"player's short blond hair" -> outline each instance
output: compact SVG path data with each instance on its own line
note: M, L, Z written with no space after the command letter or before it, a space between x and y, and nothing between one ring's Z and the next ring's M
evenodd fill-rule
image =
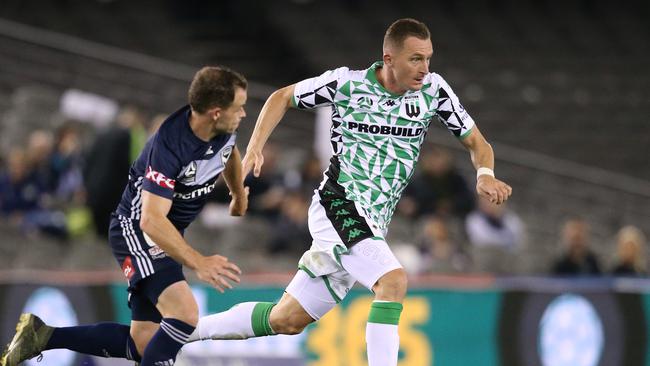
M429 29L423 22L410 18L403 18L392 23L388 28L385 34L383 46L385 50L390 47L393 47L398 50L403 46L404 40L411 36L423 40L430 39L431 35Z

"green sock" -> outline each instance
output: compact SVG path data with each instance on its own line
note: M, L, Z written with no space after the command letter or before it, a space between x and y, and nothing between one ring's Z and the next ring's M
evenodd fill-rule
M368 322L372 323L397 325L399 322L399 320L403 307L402 303L392 302L380 302L374 301L371 306L371 308L368 319Z
M255 305L253 310L251 318L253 331L256 337L262 336L275 335L275 333L271 327L270 322L270 313L275 304L268 302L260 302Z

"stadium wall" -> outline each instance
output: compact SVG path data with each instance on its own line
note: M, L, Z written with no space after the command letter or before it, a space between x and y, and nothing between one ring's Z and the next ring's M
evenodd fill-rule
M650 316L650 281L617 279L581 280L565 280L541 278L439 277L417 278L406 300L400 324L400 366L422 366L433 365L456 366L476 365L485 366L547 366L650 366L648 331ZM355 287L341 304L301 335L270 337L240 341L215 341L201 342L186 346L179 357L178 365L261 366L265 365L354 366L366 365L365 352L365 323L372 298L366 290ZM54 284L12 281L0 284L1 333L3 343L10 339L19 312L28 311L38 314L49 323L60 326L107 321L130 322L126 286L119 282L103 284ZM246 285L222 295L202 285L194 285L193 289L203 314L222 311L237 303L247 301L276 301L282 294L283 286L271 284ZM130 363L82 356L64 351L47 351L41 365L73 366L80 365L126 365Z

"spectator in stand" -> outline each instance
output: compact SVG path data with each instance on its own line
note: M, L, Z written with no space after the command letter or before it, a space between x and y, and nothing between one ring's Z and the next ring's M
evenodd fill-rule
M47 210L42 203L45 192L44 186L31 164L27 153L23 149L15 148L9 152L6 170L0 173L0 215L12 225L20 229L28 235L42 232L60 238L65 238L67 235L65 223L65 215L60 212Z
M625 226L617 233L617 262L612 270L612 274L616 276L642 276L646 275L645 236L641 230L634 226Z
M466 181L455 169L451 154L447 150L440 147L423 148L420 159L420 172L407 188L399 208L400 213L409 217L419 217L429 214L440 216L454 215L462 218L474 208L474 193L469 189Z
M23 149L15 148L9 152L5 169L0 174L0 210L5 218L9 218L11 222L16 223L20 222L19 216L26 212L38 209L40 206L40 195L43 190L42 184L37 178L36 174L31 167L26 153Z
M598 258L589 248L589 226L587 222L580 218L573 218L565 222L562 234L562 239L566 249L565 253L554 263L552 270L553 274L564 276L597 275L601 274L601 269Z
M35 130L28 137L26 154L27 162L36 179L38 180L42 191L41 194L45 195L56 191L56 179L53 174L51 164L51 159L54 147L54 140L53 135L50 131L44 130ZM47 200L46 196L42 197Z
M524 228L521 220L518 215L507 208L506 204L497 205L479 197L477 208L466 217L465 228L470 244L470 250L475 270L482 272L487 272L503 274L509 274L515 271L515 260L516 251L522 249L525 239Z
M145 117L139 109L133 106L126 106L118 116L115 125L98 134L86 156L83 172L84 183L87 195L87 203L92 213L96 234L101 237L107 238L111 212L115 209L122 195L124 187L127 183L129 168L146 142L146 132L143 126Z
M282 174L278 171L277 162L279 152L277 146L269 142L264 148L264 164L265 168L261 173L259 177L253 177L252 173L246 177L244 185L250 187L249 200L249 206L248 208L249 214L261 216L272 220L276 218L280 212L283 199L285 198L284 178ZM302 214L306 215L306 211Z
M72 124L65 124L55 132L55 139L54 150L50 158L50 169L54 184L54 190L52 194L54 206L64 210L66 218L66 225L69 236L73 238L91 232L93 225L92 215L86 204L86 197L83 183L82 168L81 138L79 128Z
M301 186L304 192L309 197L313 194L313 190L317 188L323 180L324 178L323 170L321 168L321 162L317 155L311 154L305 161L302 166L301 173Z
M514 251L524 243L524 229L522 221L517 214L507 208L507 204L496 205L484 199L479 199L477 208L466 217L465 224L465 228L471 245L475 247L498 247L510 252Z
M162 114L156 114L149 122L148 128L147 129L147 133L149 137L153 136L158 130L159 128L166 119L168 115Z
M421 254L421 272L437 273L460 272L466 271L469 266L469 257L462 251L457 242L452 239L448 226L448 222L444 219L436 216L428 216L423 219L422 232L419 241L419 246Z
M309 233L306 214L309 207L309 202L306 196L299 190L286 192L283 196L279 213L273 224L269 251L273 254L284 252L293 253L302 253L310 247L312 239Z
M324 179L324 175L321 168L321 162L315 154L311 154L298 164L295 169L291 169L284 174L284 185L287 190L300 190L308 197L310 197Z
M83 181L81 171L82 164L81 157L81 146L79 132L77 128L70 124L62 127L57 131L55 139L54 150L50 158L50 169L54 184L54 194L58 200L67 203L74 203L79 204L83 203Z

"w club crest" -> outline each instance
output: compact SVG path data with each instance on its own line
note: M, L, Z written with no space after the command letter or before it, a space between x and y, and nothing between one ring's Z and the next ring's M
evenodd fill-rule
M410 118L418 117L421 111L420 106L414 101L410 101L405 104L405 109L406 115Z

